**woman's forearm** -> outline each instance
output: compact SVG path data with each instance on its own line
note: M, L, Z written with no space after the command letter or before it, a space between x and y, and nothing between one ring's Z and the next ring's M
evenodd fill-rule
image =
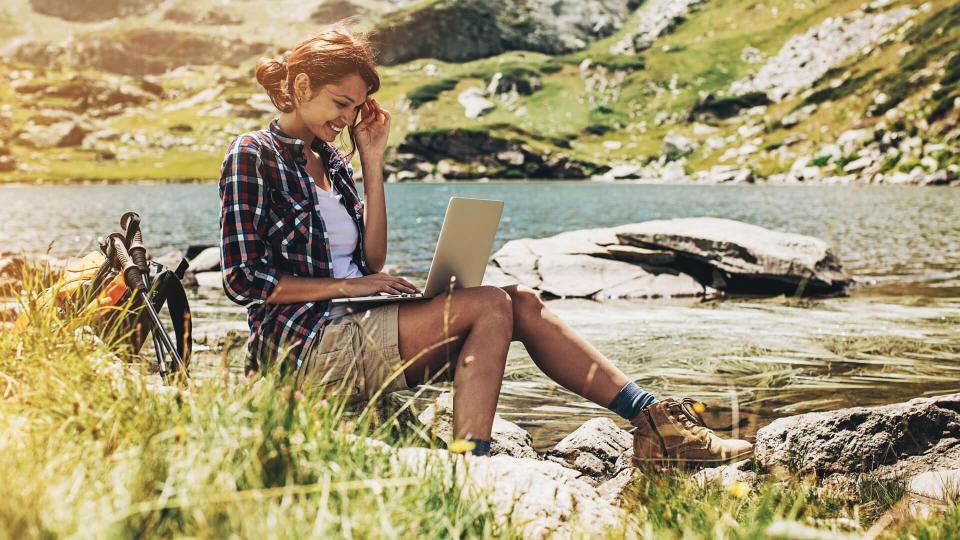
M268 303L281 304L316 301L353 296L348 279L323 278L319 277L305 277L282 274L279 279L276 286L266 301Z
M384 183L383 178L383 160L375 160L368 163L361 159L361 165L363 172L364 196L364 254L368 267L374 272L380 272L385 265L387 250L387 224Z

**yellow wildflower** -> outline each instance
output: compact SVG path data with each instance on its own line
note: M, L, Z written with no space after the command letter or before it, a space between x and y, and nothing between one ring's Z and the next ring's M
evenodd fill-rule
M452 442L448 445L448 449L450 452L463 454L471 451L475 448L476 444L474 442L462 439L457 439Z
M734 497L738 498L742 498L747 496L750 492L750 487L745 483L741 481L736 481L728 485L727 489Z

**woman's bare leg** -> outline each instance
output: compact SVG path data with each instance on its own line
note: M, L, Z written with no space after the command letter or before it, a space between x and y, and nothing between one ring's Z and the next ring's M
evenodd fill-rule
M501 288L511 296L513 308L513 339L522 342L536 365L549 377L566 388L591 401L605 407L609 406L617 394L630 380L622 371L565 323L545 305L534 290L524 286L514 285Z
M404 371L408 384L416 385L450 369L454 369L454 418L455 438L489 439L504 372L506 359L513 328L513 312L510 296L497 287L477 287L453 291L426 301L401 303L399 307L399 344L401 358L406 362L413 361Z

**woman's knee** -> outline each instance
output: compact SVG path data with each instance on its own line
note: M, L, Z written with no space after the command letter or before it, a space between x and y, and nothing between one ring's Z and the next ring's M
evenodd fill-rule
M521 318L528 315L540 313L545 306L539 294L534 289L521 285L515 285L502 288L511 298L515 319Z
M500 323L512 333L513 323L513 302L509 293L498 287L485 285L476 288L479 296L477 315L479 320L488 321L496 321Z

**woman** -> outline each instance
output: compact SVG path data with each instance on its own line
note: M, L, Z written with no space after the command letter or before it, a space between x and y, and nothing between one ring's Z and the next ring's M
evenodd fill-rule
M281 113L266 129L241 135L230 145L221 171L221 245L225 292L232 301L248 307L250 368L269 361L294 369L303 386L346 390L349 399L368 399L378 394L415 386L439 375L453 379L455 436L473 441L475 455L489 452L491 430L510 341L521 341L538 367L555 382L629 420L634 426L634 460L718 463L750 455L753 446L746 441L721 439L706 428L701 417L702 405L692 400L655 400L547 308L534 291L521 286L468 288L423 301L384 304L355 315L330 305L331 298L417 291L408 280L382 272L387 256L387 227L383 167L391 116L372 96L381 86L367 41L345 29L336 27L299 43L284 60L262 59L255 75ZM364 184L364 200L356 193L350 157L358 151ZM331 145L346 130L354 148L344 157Z

